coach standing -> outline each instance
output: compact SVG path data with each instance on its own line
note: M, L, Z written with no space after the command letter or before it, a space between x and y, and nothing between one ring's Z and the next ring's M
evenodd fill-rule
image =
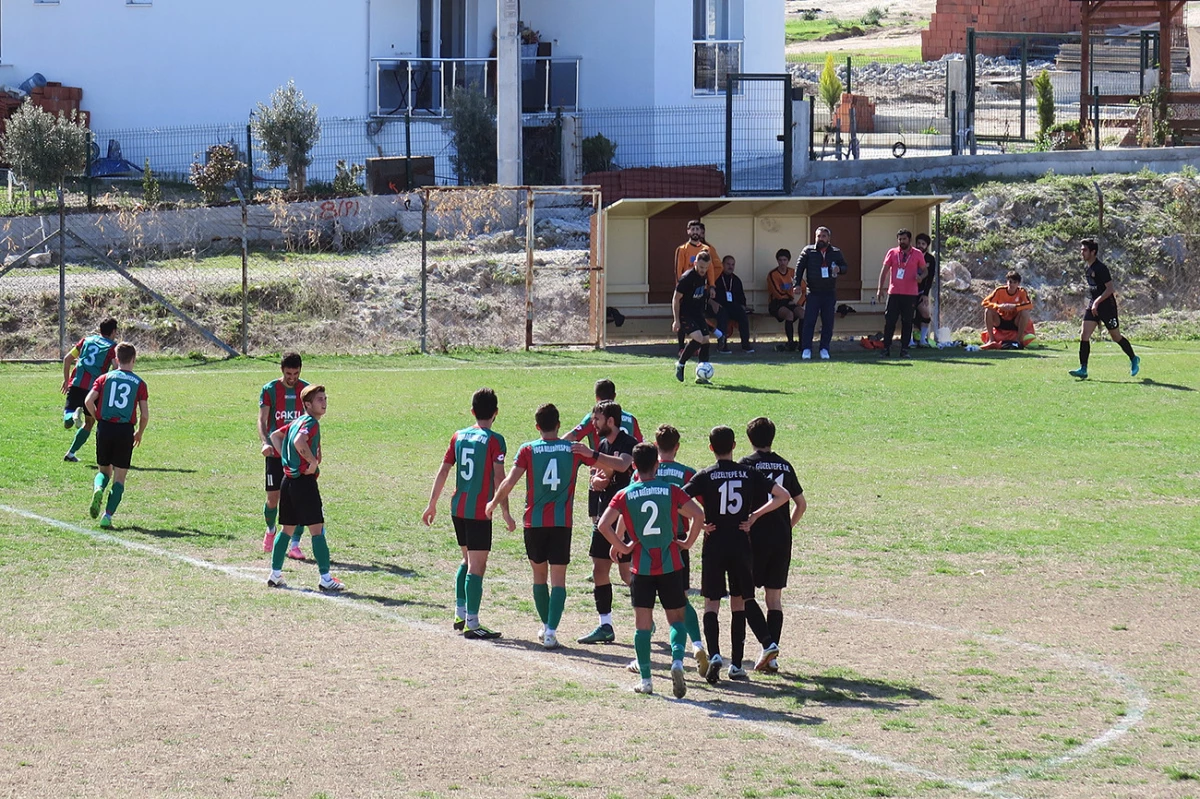
M891 357L890 349L898 318L901 324L900 358L908 358L913 324L913 317L921 282L925 277L927 269L923 254L911 245L912 235L908 229L900 229L896 235L897 246L889 250L885 256L878 281L876 297L882 300L884 280L888 278L888 289L883 338L884 347L880 354L884 357Z
M829 350L832 340L836 301L836 277L848 271L848 265L840 249L830 244L831 234L829 228L822 226L816 229L815 243L806 246L801 252L797 261L797 274L804 276L808 289L805 315L801 335L802 359L811 359L813 335L818 315L821 319L820 358L827 361L830 357Z

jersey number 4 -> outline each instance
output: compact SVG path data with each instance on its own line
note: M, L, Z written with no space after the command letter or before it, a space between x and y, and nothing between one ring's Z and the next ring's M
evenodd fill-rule
M551 492L557 493L561 482L558 472L558 461L553 459L548 462L541 479L542 484L550 489Z

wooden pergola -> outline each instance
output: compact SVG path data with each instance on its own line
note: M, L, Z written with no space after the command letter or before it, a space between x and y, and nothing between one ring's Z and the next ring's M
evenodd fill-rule
M1159 117L1165 119L1171 102L1172 60L1171 21L1186 7L1186 0L1077 0L1081 7L1081 64L1080 121L1086 122L1094 99L1089 79L1091 74L1091 39L1093 27L1100 28L1106 25L1116 25L1143 22L1150 16L1157 14L1160 39L1160 58L1158 84ZM1140 98L1132 95L1099 95L1101 102L1123 104ZM1193 93L1178 93L1179 99L1194 103L1200 95Z

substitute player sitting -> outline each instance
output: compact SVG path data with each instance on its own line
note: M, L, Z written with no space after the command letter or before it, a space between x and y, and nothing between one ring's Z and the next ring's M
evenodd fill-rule
M1011 271L1006 274L1006 284L997 288L983 300L985 331L989 334L988 343L998 342L1011 334L1002 334L998 331L1014 331L1017 348L1022 346L1023 338L1031 324L1031 315L1032 303L1025 289L1021 287L1021 275L1017 272Z
M643 443L634 447L633 458L637 474L636 480L616 494L599 520L598 529L617 554L632 554L631 599L635 614L635 647L641 680L632 690L642 694L653 694L650 666L650 648L655 600L661 600L669 624L672 659L671 671L674 697L681 698L686 694L683 664L687 633L684 621L685 592L682 551L691 548L699 536L703 517L702 509L679 488L658 477L659 454L655 446ZM679 514L689 519L691 523L687 539L680 542L674 531ZM617 533L615 527L619 518L632 539L628 545Z
M96 454L99 471L95 478L90 514L93 519L98 516L105 489L111 486L104 514L100 521L101 528L111 528L113 516L122 500L126 475L131 463L132 450L140 444L149 419L147 383L132 372L136 359L136 350L133 344L122 342L115 347L118 369L98 376L84 400L88 413L99 421L96 440Z

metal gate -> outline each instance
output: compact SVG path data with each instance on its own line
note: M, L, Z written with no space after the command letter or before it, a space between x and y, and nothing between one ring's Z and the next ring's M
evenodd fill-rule
M792 181L792 135L791 76L783 74L729 73L726 82L725 165L727 194L790 194Z

